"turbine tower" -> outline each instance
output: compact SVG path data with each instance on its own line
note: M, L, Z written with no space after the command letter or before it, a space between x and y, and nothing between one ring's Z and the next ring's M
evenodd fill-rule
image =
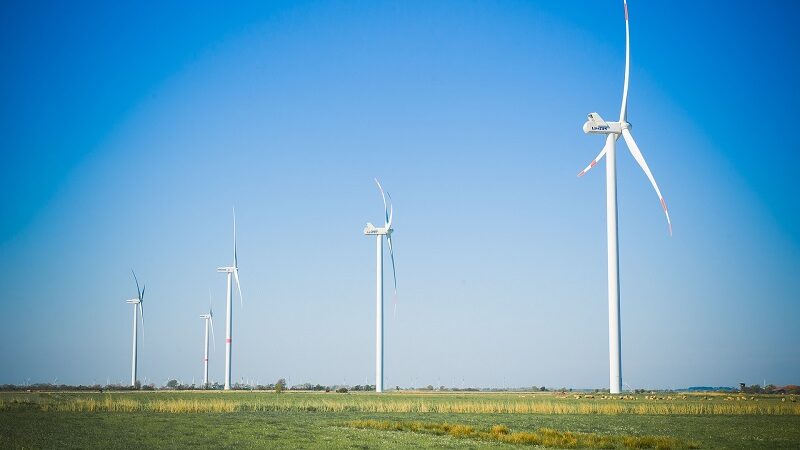
M377 311L376 318L376 393L383 392L383 236L385 235L387 239L392 267L395 295L397 290L395 265L393 253L393 248L391 236L393 230L391 226L393 214L393 208L390 195L385 194L379 181L374 179L382 196L385 212L385 223L383 227L376 227L371 223L367 223L363 233L366 235L375 235L377 246L377 276L376 307ZM386 197L390 197L387 205Z
M133 325L133 335L132 358L131 387L135 387L137 378L137 325L140 318L142 325L142 334L144 334L143 321L143 299L146 286L139 288L138 280L132 269L132 273L136 284L137 292L137 298L128 300L125 302L134 306Z
M626 46L624 82L619 122L606 122L596 113L589 113L587 122L583 126L583 131L588 134L606 134L605 145L597 157L577 176L581 177L597 164L605 155L607 184L606 189L607 211L608 269L609 333L610 367L610 393L615 394L620 393L622 385L620 306L619 292L618 257L617 199L616 182L616 154L615 147L616 141L621 135L633 157L647 176L658 196L667 221L670 235L672 235L671 223L666 204L655 180L647 164L630 131L632 127L627 120L627 100L629 80L630 52L629 24L627 2L623 0L626 30Z
M225 372L225 379L224 390L231 390L231 364L232 342L232 318L233 276L239 293L240 303L243 307L242 295L239 281L237 251L235 209L233 212L233 265L228 267L221 267L217 268L217 272L226 273L227 279L226 302L226 349Z
M200 315L200 318L204 320L205 329L204 346L204 372L203 385L206 390L209 386L208 370L209 352L209 324L211 331L212 338L214 341L214 349L216 346L213 325L213 312L210 306L209 309L209 313Z

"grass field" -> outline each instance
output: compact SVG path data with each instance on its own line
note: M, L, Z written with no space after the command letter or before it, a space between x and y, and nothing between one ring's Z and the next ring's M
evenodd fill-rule
M391 393L376 395L372 393L250 392L157 392L83 393L0 393L0 448L175 448L193 446L223 448L492 448L539 447L566 448L800 448L800 400L789 396L690 395L583 396L542 393Z

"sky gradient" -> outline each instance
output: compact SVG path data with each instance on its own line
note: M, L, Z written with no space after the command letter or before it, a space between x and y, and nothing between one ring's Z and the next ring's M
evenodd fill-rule
M214 270L232 260L231 207L236 206L244 307L234 304L234 380L374 384L374 239L361 235L365 222L381 223L382 202L371 178L378 177L394 199L398 297L386 292L385 385L608 387L605 184L603 166L578 179L576 175L603 146L603 138L581 133L586 114L595 111L610 121L618 115L624 64L624 21L621 2L278 2L129 4L6 2L0 9L0 99L2 221L0 235L0 383L51 382L82 384L127 381L130 371L131 307L123 302L135 295L131 267L146 285L144 336L140 338L139 377L159 385L171 378L202 380L203 321L211 289L218 343L210 364L211 380L223 380L225 277ZM799 5L788 1L714 3L632 1L629 122L670 208L674 234L670 237L657 197L623 144L617 145L623 377L626 388L800 382L800 294L800 199L794 174L800 154L792 125L800 99Z

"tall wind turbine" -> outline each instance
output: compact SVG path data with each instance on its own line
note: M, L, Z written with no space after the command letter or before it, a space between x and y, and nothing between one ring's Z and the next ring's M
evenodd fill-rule
M134 311L133 320L133 334L132 363L131 386L135 387L137 378L137 326L139 319L141 319L142 325L142 334L144 334L143 321L143 299L146 286L144 286L140 289L135 273L132 269L132 273L136 284L137 292L137 298L128 300L125 302L134 306L133 313Z
M385 212L385 223L383 227L376 227L371 223L367 223L363 233L366 235L375 235L377 244L377 279L376 302L377 307L376 324L376 392L383 392L383 276L383 236L386 235L387 239L392 267L395 295L397 290L396 279L396 274L391 235L393 231L391 227L393 212L391 197L388 193L384 194L384 190L378 180L374 179L382 196ZM389 203L385 200L388 195Z
M204 346L204 372L203 385L206 390L209 386L208 372L209 352L209 326L210 326L212 338L214 341L214 349L216 346L213 325L213 312L210 306L208 313L200 315L200 318L204 320L205 329Z
M617 200L616 183L616 155L615 148L616 140L622 135L630 152L650 181L658 196L667 221L670 235L672 235L672 228L666 204L655 180L647 164L630 131L632 127L627 120L627 101L630 61L630 43L627 1L623 0L625 16L626 34L625 72L620 117L619 122L606 122L596 113L589 113L587 122L583 126L583 131L588 134L602 134L607 135L605 145L597 156L578 176L582 176L597 164L602 157L606 156L606 170L607 184L606 188L607 212L609 325L610 371L610 390L612 394L620 393L622 385L621 370L620 304L619 295L618 258Z
M236 236L236 229L235 210L233 210L233 265L228 267L221 267L217 268L217 272L226 273L227 277L226 314L226 350L225 373L225 379L224 390L231 390L231 364L232 342L232 319L233 275L240 297L240 303L243 305L242 295L239 281Z

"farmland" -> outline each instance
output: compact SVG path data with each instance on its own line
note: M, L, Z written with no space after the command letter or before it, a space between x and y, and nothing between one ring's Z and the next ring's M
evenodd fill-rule
M559 448L797 448L800 444L800 400L792 396L745 396L734 394L668 394L613 396L599 394L394 392L380 395L370 393L274 392L162 391L152 392L80 393L14 392L0 393L0 448L106 448L202 446L248 448L322 447L327 448L514 448L535 445Z

